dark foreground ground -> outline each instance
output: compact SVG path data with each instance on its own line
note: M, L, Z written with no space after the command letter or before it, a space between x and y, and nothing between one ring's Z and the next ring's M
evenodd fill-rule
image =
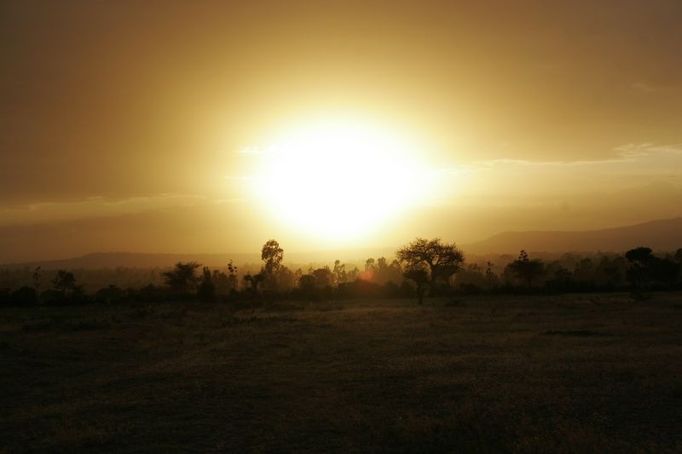
M163 451L343 451L476 451L565 452L682 451L682 295L660 294L644 302L632 302L627 295L587 295L555 297L491 297L431 300L422 308L409 301L366 301L234 310L222 305L172 304L142 306L0 309L0 451Z

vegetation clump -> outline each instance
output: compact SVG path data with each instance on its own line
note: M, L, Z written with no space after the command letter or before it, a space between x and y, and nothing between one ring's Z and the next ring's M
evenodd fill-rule
M466 294L492 293L496 294L594 292L630 291L636 300L647 300L654 291L682 289L682 248L670 254L655 254L649 247L636 247L623 254L597 254L586 256L568 254L552 259L531 255L523 249L516 258L508 256L470 258L467 262L463 252L456 244L434 239L418 238L395 251L397 256L392 260L382 257L365 259L363 268L336 260L332 266L311 266L306 270L289 268L284 261L284 250L276 239L269 239L261 249L261 263L256 266L246 264L238 267L231 261L223 268L210 268L193 261L176 263L170 270L150 271L115 269L109 275L135 278L136 284L132 285L110 282L86 291L86 285L80 284L94 277L104 279L100 271L79 270L86 277L81 280L73 270L57 270L49 281L51 286L43 290L44 271L39 267L32 270L0 270L0 304L26 306L39 304L54 305L94 303L115 304L127 302L198 301L209 303L229 302L235 305L269 303L285 300L324 301L360 298L416 298L418 305L423 304L426 297L455 297Z

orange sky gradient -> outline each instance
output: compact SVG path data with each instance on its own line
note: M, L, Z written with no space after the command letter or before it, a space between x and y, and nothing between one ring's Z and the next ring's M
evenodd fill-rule
M287 251L398 246L416 236L438 236L465 244L505 230L586 230L682 216L682 3L676 0L575 2L499 1L188 2L104 1L3 1L0 10L0 262L66 257L99 251L164 252L254 252L269 238L277 238ZM410 143L410 152L439 183L395 216L374 221L351 239L315 236L293 223L283 223L249 191L259 154L248 151L267 149L281 132L338 116L361 125L375 124ZM351 197L363 196L380 208L395 193L417 192L424 184L387 178L387 171L371 167L360 182L352 174L342 181ZM320 195L331 189L321 182L309 192ZM320 197L309 197L312 211L320 212Z

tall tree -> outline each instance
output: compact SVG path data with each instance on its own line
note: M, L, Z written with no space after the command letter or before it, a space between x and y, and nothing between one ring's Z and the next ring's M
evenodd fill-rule
M228 273L229 291L232 292L238 290L238 270L237 266L233 264L231 259L227 266Z
M347 273L345 268L345 264L342 264L340 260L336 259L334 263L334 266L332 271L334 275L336 284L345 283L347 278Z
M261 253L261 258L264 263L264 270L266 274L271 275L278 270L283 259L283 250L277 241L273 239L269 240L263 245Z
M261 258L263 262L263 265L260 272L260 281L263 285L263 289L267 291L275 292L279 291L280 284L279 281L279 275L283 268L282 263L284 251L276 240L271 239L264 244L261 251ZM252 280L252 285L256 284L254 288L259 284Z
M538 259L530 259L526 251L525 250L521 250L518 258L513 262L506 266L518 279L526 283L527 287L532 287L534 281L544 273L544 263Z

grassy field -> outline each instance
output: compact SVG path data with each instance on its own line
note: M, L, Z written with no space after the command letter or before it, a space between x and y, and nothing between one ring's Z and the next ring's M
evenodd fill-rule
M412 301L389 300L277 305L236 310L224 305L181 304L105 307L7 308L0 310L0 451L108 451L117 452L296 451L431 452L435 451L524 452L682 451L682 295L659 294L646 301L634 302L626 295L571 295L559 297L464 297L458 300L430 300L421 308Z

